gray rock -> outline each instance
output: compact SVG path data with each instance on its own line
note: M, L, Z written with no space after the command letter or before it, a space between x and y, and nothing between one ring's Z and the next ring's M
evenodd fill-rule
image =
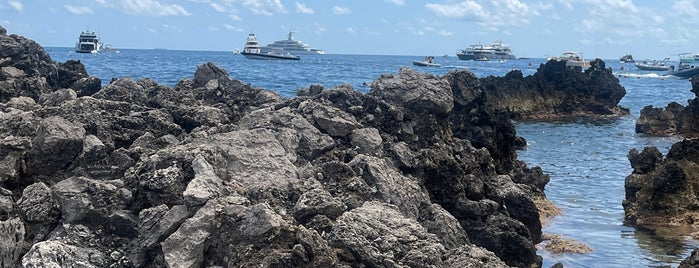
M353 130L351 134L351 144L356 147L359 153L371 155L376 155L379 150L381 145L383 141L377 128L362 128Z
M373 81L370 85L371 89L368 95L378 97L388 102L408 109L414 112L423 113L430 113L440 115L445 115L451 111L454 107L454 100L452 94L451 88L448 82L433 75L421 73L409 68L401 68L396 76L385 77L383 76Z
M395 265L411 267L442 267L442 258L446 255L446 251L435 235L428 232L416 221L403 216L396 207L377 202L368 202L363 206L347 212L338 218L333 227L330 236L332 243L341 249L351 252L347 253L356 257L356 262L372 266L381 267L387 265Z
M77 99L77 95L75 91L71 89L60 89L47 94L42 94L39 100L39 103L44 106L60 106L63 102L72 101Z
M28 186L24 189L21 197L17 203L17 207L24 221L32 223L50 223L57 222L61 215L61 210L59 202L55 198L50 188L42 182L38 182Z
M90 247L84 247L66 244L59 241L43 241L33 245L29 251L22 258L21 263L22 267L32 268L49 267L74 267L89 268L108 267L110 260L109 256L97 250Z
M84 128L79 125L74 124L60 117L50 117L42 120L36 136L32 141L32 147L29 151L27 159L27 173L31 175L36 174L48 175L64 168L75 160L75 159L81 152L83 148L83 142L86 133Z
M89 222L99 224L107 224L111 212L123 209L126 204L130 202L130 193L122 191L115 185L82 177L73 177L61 181L55 184L51 187L60 202L61 206L62 222L67 223L80 222L89 218ZM104 222L97 220L101 218Z
M313 189L302 194L294 206L292 210L294 218L301 222L305 222L317 215L321 214L333 219L337 218L340 215L347 209L346 205L342 203L340 199L332 197L328 192L322 189Z
M0 220L0 264L3 264L3 267L18 267L14 265L20 260L26 249L25 247L29 244L25 244L24 239L26 232L24 223L18 218L13 218L4 221Z
M215 174L212 166L201 155L197 155L194 159L192 164L192 168L194 171L194 177L188 184L183 194L186 204L191 207L205 204L208 200L219 197L231 191L226 188L220 178Z
M138 214L138 234L137 239L132 242L131 250L129 253L129 258L137 268L144 266L144 259L148 251L154 250L153 248L177 230L181 223L189 217L187 207L183 205L177 205L170 208L163 204L158 206L144 209Z

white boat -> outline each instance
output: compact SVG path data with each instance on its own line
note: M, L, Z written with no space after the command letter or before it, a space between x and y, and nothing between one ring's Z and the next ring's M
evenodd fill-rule
M287 39L283 40L279 40L265 46L260 46L261 53L265 53L269 52L276 51L288 52L295 55L315 55L326 54L322 49L310 48L310 45L306 44L299 40L295 40L294 37L295 32L290 31Z
M644 60L640 63L635 63L635 65L638 69L642 70L653 71L666 71L670 70L671 66L671 65L667 64L670 59L671 58L665 58L665 59L661 61L653 60L652 61L648 59Z
M108 44L105 44L101 49L102 52L107 52L120 53L120 51L116 48L115 48Z
M546 59L548 60L565 61L567 67L574 67L589 68L590 66L590 61L588 61L584 60L583 55L582 53L573 51L569 51L562 53L562 55L558 57L551 57Z
M413 65L417 66L428 67L441 67L441 64L436 63L433 56L428 56L422 61L412 61Z
M77 41L75 45L75 51L78 53L92 53L94 54L99 52L101 45L97 36L95 32L91 31L84 31L80 34L78 42Z
M699 54L686 53L682 53L678 55L680 60L680 62L684 63L693 64L699 64Z
M499 60L503 59L507 60L516 58L512 53L510 47L504 44L499 40L495 40L492 44L488 45L477 44L471 45L467 48L459 51L457 55L460 60Z
M272 60L300 60L300 56L293 55L288 52L273 51L265 52L266 53L261 52L259 44L256 38L254 33L250 33L247 38L244 49L241 53L244 56L249 59Z
M667 73L670 75L685 79L688 79L693 77L699 75L699 65L692 65L688 63L680 62L677 70L674 70L674 67L671 67L669 72Z

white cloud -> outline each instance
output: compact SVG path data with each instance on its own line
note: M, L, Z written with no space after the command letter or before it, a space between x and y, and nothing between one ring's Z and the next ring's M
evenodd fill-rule
M231 14L230 16L229 14L229 18L234 21L238 21L242 20L239 16L235 14Z
M482 5L474 1L464 1L460 3L454 4L436 4L430 3L425 5L425 7L437 15L450 18L464 18L468 19L471 18L479 21L486 19L489 15L484 9Z
M334 6L332 9L333 13L339 15L350 14L351 12L350 8L338 6Z
M94 14L94 12L90 7L84 6L78 6L68 5L64 5L65 8L71 13L79 15L88 14Z
M12 9L13 9L20 12L23 11L24 6L23 6L22 2L15 0L9 0L8 3Z
M296 3L296 9L297 13L308 14L314 14L314 10L311 8L306 7L305 4L304 4L297 2Z
M162 4L156 0L121 0L121 6L124 12L128 14L143 16L178 16L182 15L187 16L191 16L191 14L181 6L176 4Z
M288 13L284 7L279 0L243 0L242 5L249 8L249 10L253 12L253 14L261 15L270 16L276 13Z
M225 28L230 31L240 32L244 31L243 30L230 24L223 24L224 28Z
M357 34L355 30L351 27L348 27L346 30L346 32L350 34L355 35Z
M218 27L214 26L210 26L209 25L208 30L211 31L215 32L220 30Z
M452 32L444 30L440 30L438 33L438 35L443 36L452 36L455 34Z
M676 12L678 16L695 16L697 13L697 9L694 5L692 0L680 0L682 1L678 1L672 5L672 9Z
M216 11L221 13L225 13L227 10L224 6L219 3L213 2L215 3L210 3L210 6Z
M405 5L405 0L386 0L386 1L400 6Z

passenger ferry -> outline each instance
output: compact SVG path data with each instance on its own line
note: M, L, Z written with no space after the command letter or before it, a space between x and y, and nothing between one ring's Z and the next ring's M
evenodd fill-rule
M459 51L457 55L460 60L503 60L516 59L508 45L503 44L501 40L496 40L490 45L475 44L471 45L467 48Z
M75 51L78 53L97 53L100 51L101 45L97 36L95 32L91 31L84 31L80 34L78 42L77 41L75 45Z
M310 45L306 44L299 40L294 40L294 32L290 31L286 40L279 40L265 46L260 47L262 53L265 53L273 51L279 51L288 52L295 55L313 55L326 54L322 49L310 48Z

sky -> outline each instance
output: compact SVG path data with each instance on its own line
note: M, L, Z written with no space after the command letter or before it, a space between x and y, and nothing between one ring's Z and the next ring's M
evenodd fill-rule
M509 45L516 56L536 58L559 55L565 51L580 51L587 58L616 59L630 53L637 59L659 59L670 57L676 60L679 52L699 53L699 2L692 0L669 1L593 0L566 0L543 1L511 0L440 0L422 1L400 0L132 0L0 0L0 24L11 34L18 34L34 40L46 47L73 47L81 30L95 31L103 42L117 48L228 51L242 48L249 33L254 32L262 45L286 38L289 31L294 31L296 39L332 54L403 55L455 55L457 51L477 43L488 44L498 39Z

